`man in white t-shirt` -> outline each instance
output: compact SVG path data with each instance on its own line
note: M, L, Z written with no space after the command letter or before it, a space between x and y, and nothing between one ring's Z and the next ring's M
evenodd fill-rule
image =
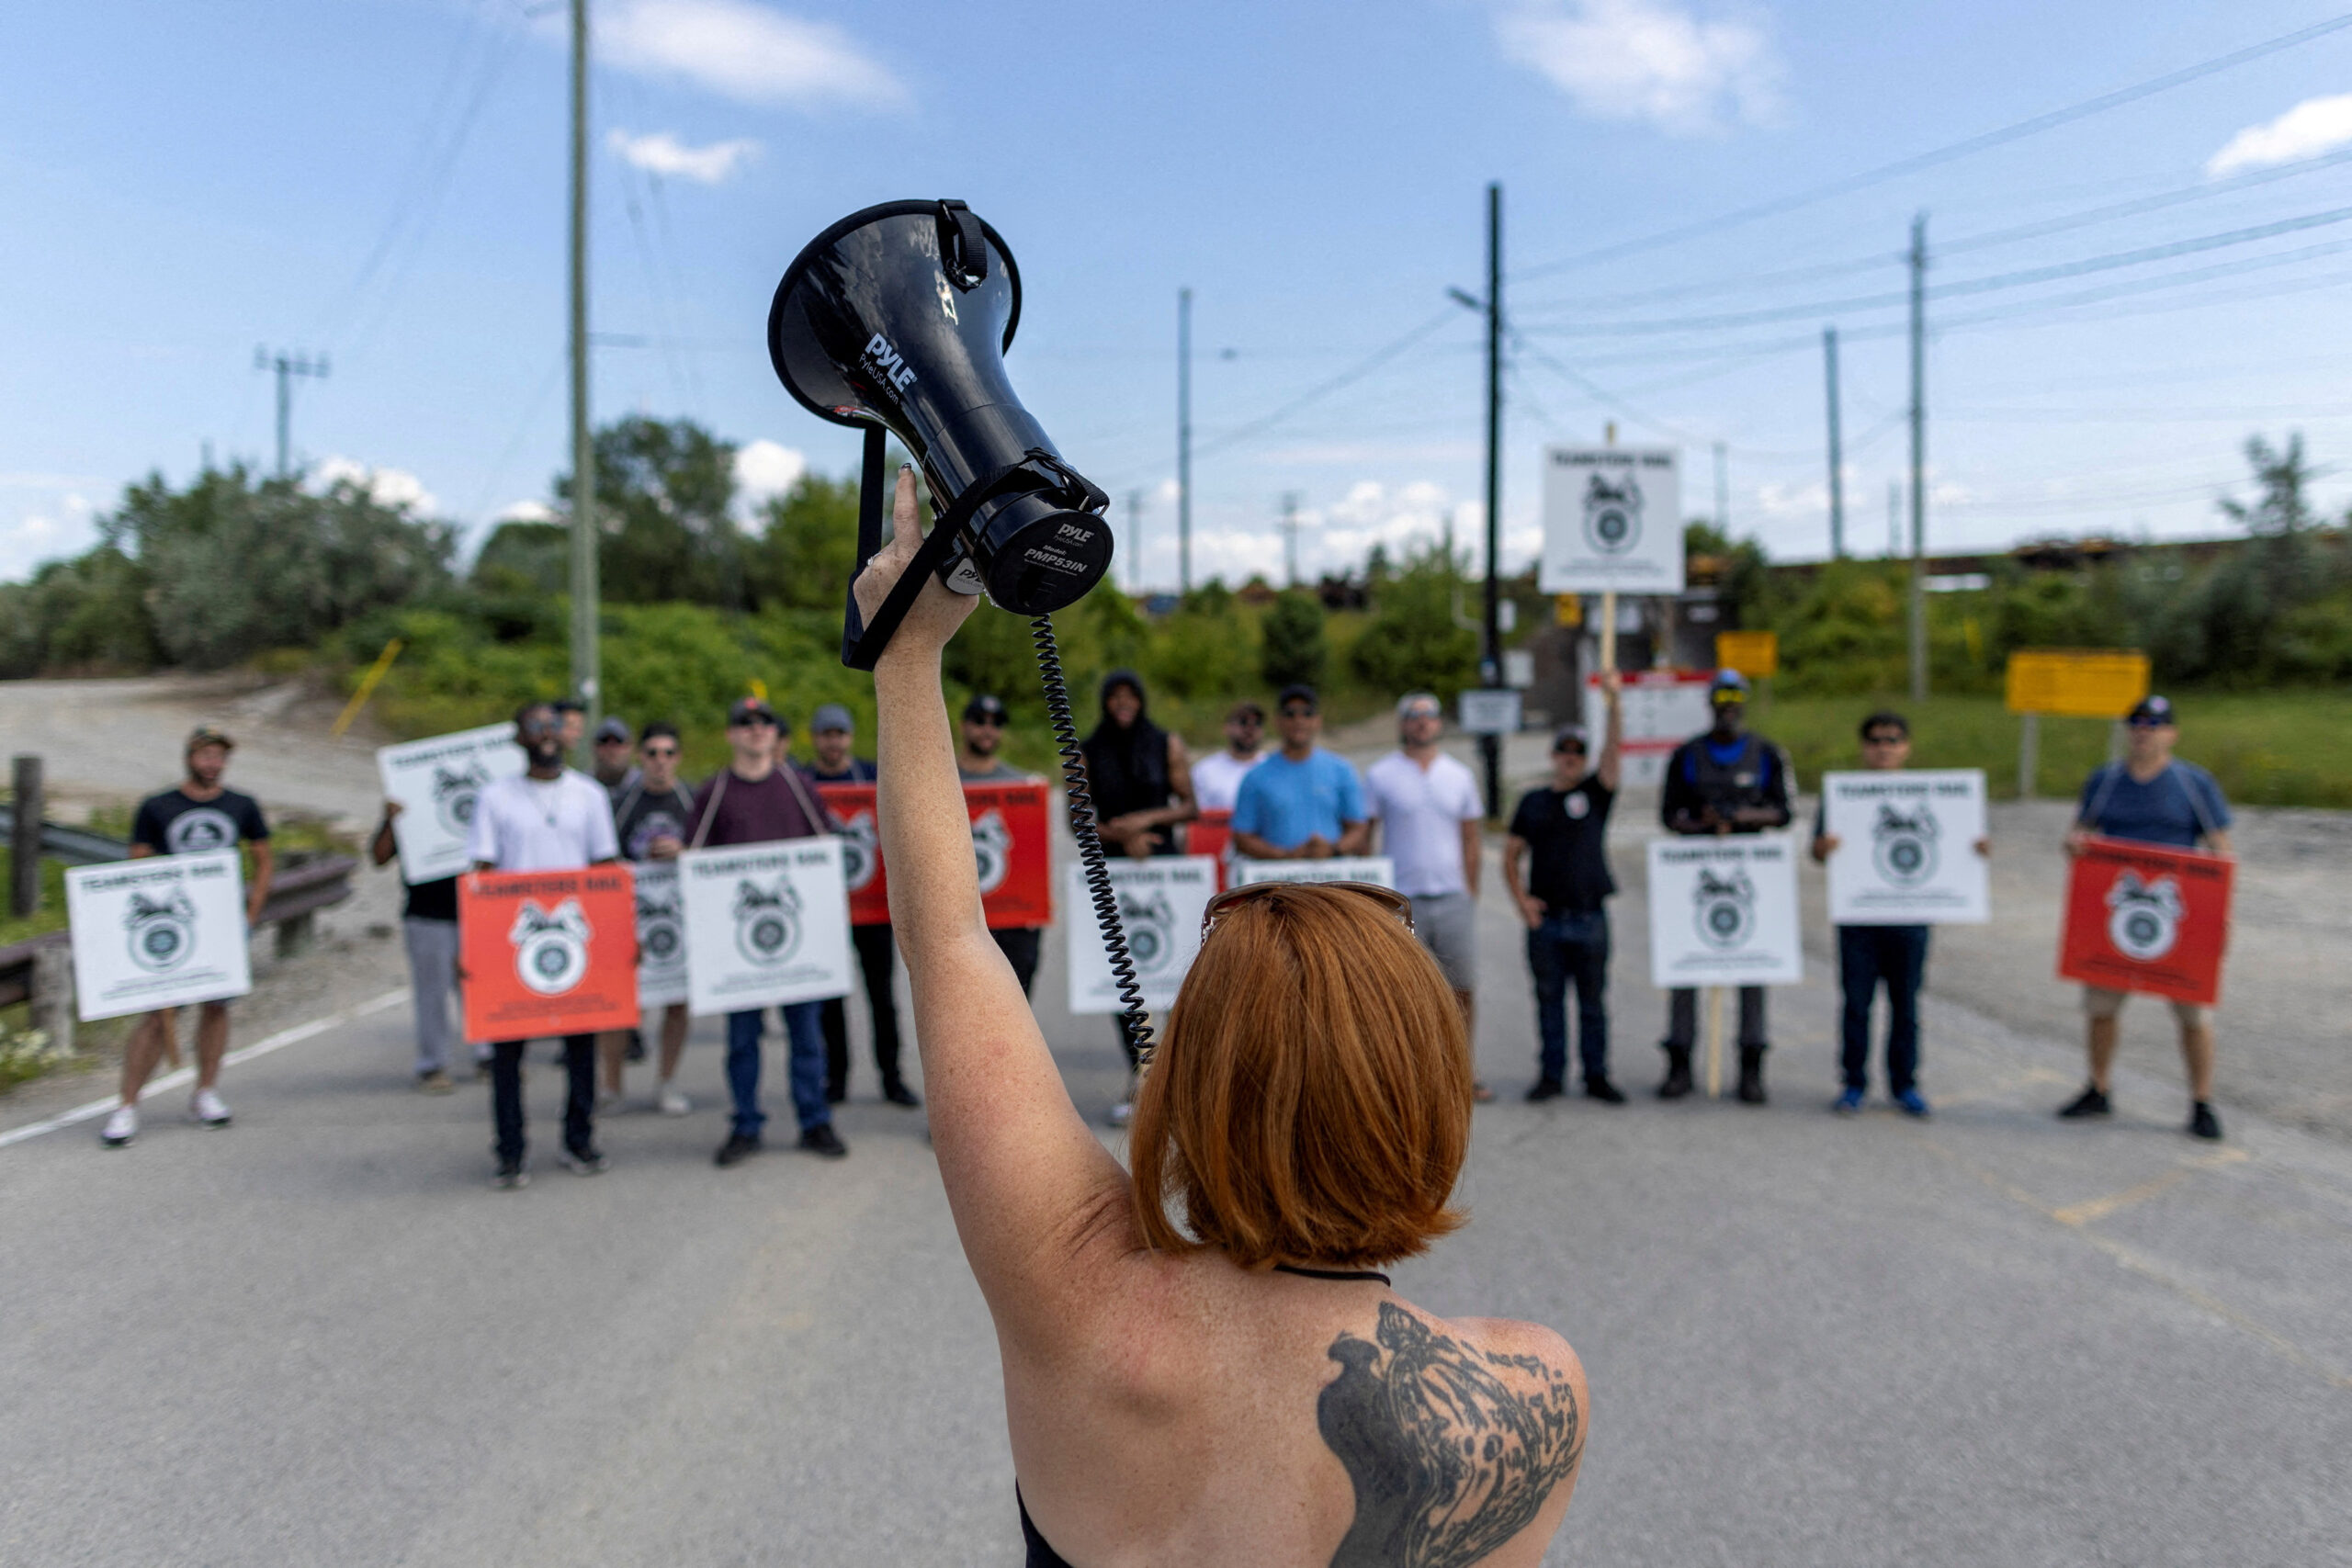
M1193 785L1198 810L1231 812L1235 807L1243 778L1264 759L1261 746L1266 715L1261 704L1247 699L1233 706L1225 722L1226 750L1196 760L1191 765Z
M1474 1034L1476 953L1476 900L1479 886L1483 802L1476 780L1468 766L1439 750L1437 741L1442 728L1442 707L1435 694L1413 692L1397 704L1401 748L1373 764L1365 777L1366 809L1379 826L1379 852L1392 861L1396 889L1411 900L1415 932L1439 964ZM1481 1086L1480 1099L1492 1098Z
M475 871L512 872L575 870L617 859L618 848L610 795L594 779L564 766L563 721L553 704L527 704L516 716L516 739L528 758L527 773L496 780L481 790L469 828L467 852ZM496 1042L492 1047L492 1103L497 1166L494 1186L510 1190L528 1184L521 1080L525 1040ZM582 1033L564 1037L568 1083L563 1163L578 1175L595 1175L607 1167L594 1141L594 1034Z

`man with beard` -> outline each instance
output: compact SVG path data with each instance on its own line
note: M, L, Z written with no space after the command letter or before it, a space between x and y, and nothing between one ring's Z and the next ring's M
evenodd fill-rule
M968 700L962 713L961 740L956 758L959 775L963 782L1032 782L1035 777L1011 766L998 755L1010 711L1001 698L982 693ZM990 927L990 935L1011 965L1025 996L1031 993L1040 955L1043 927Z
M1686 836L1757 833L1786 826L1791 820L1788 761L1777 746L1744 728L1748 682L1736 670L1719 670L1710 688L1713 727L1679 747L1668 761L1661 794L1661 818L1667 831ZM1769 1048L1764 987L1739 987L1739 1101L1750 1104L1766 1103L1763 1065ZM1679 987L1670 991L1668 1034L1662 1045L1668 1057L1668 1075L1657 1091L1660 1099L1678 1100L1692 1092L1690 1060L1696 1032L1696 989Z
M527 772L493 781L481 791L469 826L467 852L475 872L576 871L616 860L618 849L609 795L592 777L564 766L563 720L553 704L533 702L516 712L516 739L528 759ZM528 1185L521 1070L526 1040L509 1040L492 1043L492 1102L497 1165L492 1185L504 1190ZM583 1032L562 1040L568 1081L562 1163L577 1175L594 1176L608 1168L594 1139L595 1035Z
M250 843L253 866L245 900L248 927L259 920L274 870L269 829L257 803L251 796L224 788L220 783L234 741L221 730L201 724L188 737L184 753L186 778L177 787L142 800L134 818L130 858L215 852ZM119 1103L102 1128L101 1142L107 1147L124 1147L137 1135L137 1102L148 1078L176 1028L176 1008L144 1013L136 1022L124 1050ZM198 1080L188 1107L191 1120L214 1129L229 1127L232 1115L216 1090L228 1042L229 1012L225 999L200 1004L196 1045Z
M1196 806L1201 812L1222 811L1229 814L1235 807L1243 778L1261 761L1265 713L1260 703L1245 699L1229 709L1224 727L1226 748L1194 761L1190 768Z
M616 795L614 809L616 832L622 859L634 863L673 862L683 846L693 798L678 781L681 744L676 728L658 719L646 725L639 746L639 761ZM690 1015L684 1003L665 1006L661 1025L656 1104L662 1115L684 1116L691 1111L691 1100L673 1082L688 1031ZM616 1104L622 1093L625 1046L629 1032L615 1031L599 1037L599 1050L606 1093Z
M1117 669L1105 675L1101 684L1099 723L1082 743L1091 795L1104 844L1136 860L1178 853L1174 826L1196 818L1187 751L1181 738L1152 725L1146 715L1147 698L1140 677L1133 670ZM1114 1016L1132 1075L1139 1068L1140 1053L1124 1012ZM1132 1114L1132 1091L1112 1108L1109 1118L1114 1126L1125 1126Z
M885 1100L907 1109L921 1103L902 1079L899 1065L900 1043L893 982L894 939L888 919L852 925L851 935L867 996L875 1059ZM872 784L877 777L875 762L854 755L854 720L845 706L829 702L819 705L810 719L814 758L804 770L812 783ZM850 1063L845 998L831 998L820 1003L820 1021L827 1050L827 1100L839 1104L846 1100Z
M639 771L631 762L630 731L627 722L616 716L606 716L597 726L594 746L594 777L610 792L616 802L624 792L636 781Z
M822 836L833 826L811 787L785 756L787 730L763 698L745 697L732 705L727 717L727 737L733 758L694 797L688 844L696 850ZM798 1148L826 1157L843 1157L849 1151L833 1128L825 1091L824 1050L818 1001L784 1004L777 1009L787 1038L790 1089L799 1125ZM727 1071L733 1108L730 1134L714 1155L714 1164L726 1168L761 1151L765 1116L760 1103L763 1010L752 1009L728 1014Z

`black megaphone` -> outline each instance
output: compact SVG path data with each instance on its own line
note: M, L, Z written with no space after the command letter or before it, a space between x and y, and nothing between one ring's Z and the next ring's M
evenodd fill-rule
M1014 394L1001 362L1018 322L1022 297L1017 269L1003 240L960 200L908 201L869 207L826 228L793 261L776 288L766 331L773 366L790 395L818 417L866 431L856 570L881 547L885 431L899 437L923 469L939 519L916 560L871 624L863 623L853 594L845 613L843 663L869 671L928 575L1026 616L1043 615L1078 600L1108 571L1114 549L1105 493L1069 467Z

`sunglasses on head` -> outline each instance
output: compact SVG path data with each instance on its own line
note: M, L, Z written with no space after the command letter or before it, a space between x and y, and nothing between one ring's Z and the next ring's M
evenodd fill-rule
M1410 901L1396 890L1373 883L1351 880L1337 880L1312 884L1298 884L1278 881L1254 883L1230 887L1214 896L1204 908L1202 929L1204 940L1225 913L1245 903L1278 888L1295 886L1310 886L1342 890L1368 897L1396 917L1409 933L1414 930Z

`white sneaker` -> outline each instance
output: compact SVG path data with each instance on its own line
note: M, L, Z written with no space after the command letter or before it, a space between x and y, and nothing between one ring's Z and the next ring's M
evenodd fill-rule
M666 1116L680 1117L689 1114L692 1109L692 1102L687 1095L670 1082L665 1081L660 1087L658 1104L661 1113Z
M189 1109L190 1118L207 1127L222 1128L231 1124L232 1113L214 1090L208 1089L198 1089L191 1100Z
M138 1115L135 1106L124 1103L115 1110L105 1123L101 1134L102 1145L114 1148L126 1146L135 1138L138 1129Z
M618 1111L624 1103L622 1095L618 1091L603 1090L598 1092L594 1104L594 1114L603 1115Z

